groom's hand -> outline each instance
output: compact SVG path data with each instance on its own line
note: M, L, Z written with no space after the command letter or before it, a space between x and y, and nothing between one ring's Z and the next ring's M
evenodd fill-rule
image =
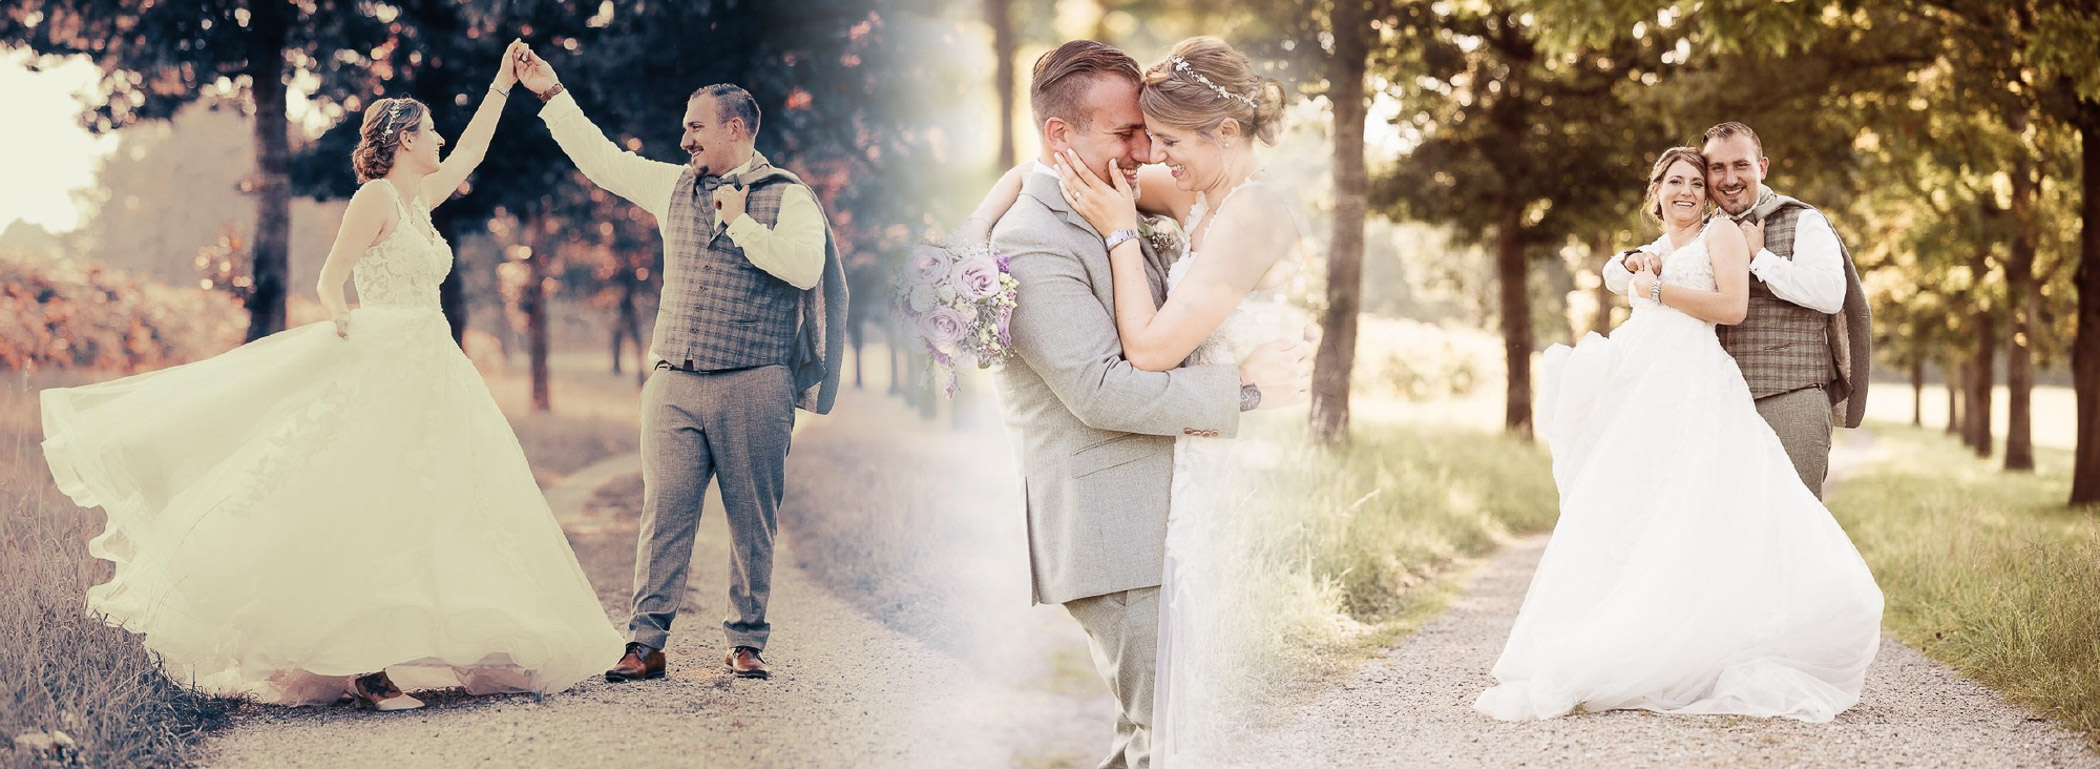
M733 223L746 212L746 206L750 189L740 184L726 184L714 190L714 203L719 212L718 221L725 227Z
M521 46L516 55L521 56L517 72L519 82L534 93L543 95L561 83L551 66L527 46Z
M1644 250L1635 250L1627 254L1623 261L1623 266L1628 272L1635 273L1646 271L1659 273L1661 269L1663 256Z
M1265 409L1286 407L1300 404L1309 400L1309 387L1312 347L1304 342L1281 340L1262 345L1254 350L1240 365L1241 384L1253 384L1262 392L1258 408Z

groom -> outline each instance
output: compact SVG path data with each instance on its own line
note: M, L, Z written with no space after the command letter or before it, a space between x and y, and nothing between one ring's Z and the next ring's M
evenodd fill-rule
M1024 476L1033 601L1062 604L1087 632L1096 667L1118 699L1120 713L1113 750L1100 767L1147 767L1163 552L1173 468L1174 436L1233 437L1241 411L1301 398L1307 350L1303 344L1273 343L1260 348L1241 365L1190 366L1160 373L1140 371L1123 359L1114 322L1110 265L1104 240L1061 196L1055 172L1041 159L1024 182L1021 197L992 229L992 245L1009 259L1020 290L1009 330L1019 359L996 374L1003 407L1018 444ZM1138 105L1140 74L1136 61L1109 45L1075 40L1039 58L1033 70L1029 100L1046 159L1070 148L1092 169L1116 161L1131 179L1151 152ZM1154 301L1164 300L1166 272L1159 255L1143 242ZM1135 234L1121 231L1105 234L1110 240Z
M1742 122L1724 122L1704 134L1707 186L1714 203L1742 229L1752 255L1747 315L1738 325L1717 327L1720 343L1739 365L1760 413L1775 431L1806 487L1820 498L1827 471L1834 422L1855 429L1863 419L1871 360L1869 311L1850 253L1822 212L1798 200L1775 193L1762 184L1770 163L1755 132ZM1668 250L1665 239L1610 259L1602 271L1606 287L1624 294L1633 268L1660 273L1662 259Z
M604 677L613 682L664 677L668 633L683 595L709 476L718 476L731 539L726 668L736 676L763 679L771 675L761 655L771 630L766 615L785 462L797 407L823 415L831 409L838 382L847 299L843 272L827 222L809 187L753 150L761 115L751 95L735 85L708 85L691 94L685 106L681 146L690 156L686 166L653 161L619 149L591 123L545 61L530 53L520 81L545 103L540 115L561 148L591 181L643 208L657 219L664 244L663 290L650 351L654 370L641 391L644 489L633 601L625 655Z

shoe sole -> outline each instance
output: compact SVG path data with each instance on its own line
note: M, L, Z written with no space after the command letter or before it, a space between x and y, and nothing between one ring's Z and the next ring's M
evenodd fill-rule
M656 671L637 676L630 676L622 674L606 673L603 678L610 683L617 683L640 680L649 680L666 678L666 671Z
M767 671L737 671L732 668L725 668L731 671L735 677L751 679L770 680L770 673Z

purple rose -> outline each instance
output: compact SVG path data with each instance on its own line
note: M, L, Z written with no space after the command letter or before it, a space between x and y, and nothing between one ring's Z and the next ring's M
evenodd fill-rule
M914 248L908 260L907 282L912 285L929 285L934 284L948 277L954 264L952 256L942 247L922 244Z
M1000 290L1000 272L996 261L981 255L960 261L953 268L950 279L959 294L971 300L977 300L991 297Z
M959 312L948 306L935 306L914 319L920 333L936 350L944 353L951 352L954 348L968 333L967 323Z

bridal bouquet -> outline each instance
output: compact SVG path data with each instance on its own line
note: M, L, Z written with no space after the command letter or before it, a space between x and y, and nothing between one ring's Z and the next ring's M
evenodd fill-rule
M958 389L957 362L969 359L982 369L1003 361L1012 353L1009 323L1016 301L1018 282L1011 274L1007 258L996 253L989 244L963 245L921 244L912 251L898 289L899 307L926 347L934 365L932 374L940 381L946 394L952 397Z

